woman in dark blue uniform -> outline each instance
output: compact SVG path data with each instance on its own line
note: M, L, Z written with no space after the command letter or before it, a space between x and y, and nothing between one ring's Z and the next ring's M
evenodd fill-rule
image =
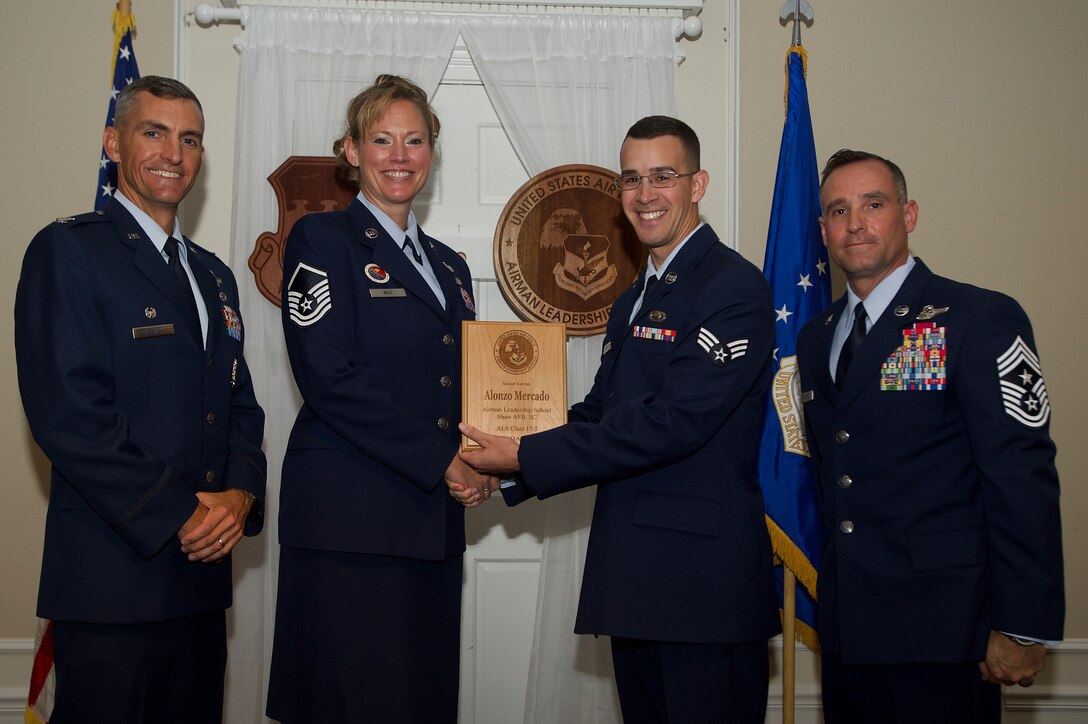
M333 146L342 167L361 188L346 210L311 214L295 223L285 247L282 323L294 377L304 402L293 427L283 465L279 520L280 558L278 598L267 715L288 724L313 722L456 723L462 557L465 546L463 506L449 495L444 479L464 486L469 507L487 498L499 481L479 476L459 461L461 322L476 317L469 268L455 252L419 229L410 204L427 182L440 124L423 91L405 78L383 75L348 104L345 136Z

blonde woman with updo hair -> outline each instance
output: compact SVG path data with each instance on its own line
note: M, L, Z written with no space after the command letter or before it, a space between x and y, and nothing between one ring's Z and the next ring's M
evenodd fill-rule
M283 461L279 522L280 561L274 642L267 707L268 717L286 723L456 724L457 714L462 557L465 549L464 508L481 504L499 487L497 479L478 475L458 459L461 400L461 324L476 317L470 270L457 253L419 228L411 204L428 181L441 125L423 90L406 78L383 74L348 103L344 133L333 147L341 168L360 190L345 210L308 214L294 225L285 248L282 323L293 374L302 400Z

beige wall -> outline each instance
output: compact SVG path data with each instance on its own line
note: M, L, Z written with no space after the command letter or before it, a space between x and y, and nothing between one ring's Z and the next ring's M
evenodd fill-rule
M36 623L34 615L49 467L27 431L16 382L12 310L23 251L36 232L53 218L88 211L92 207L103 123L107 109L112 37L112 1L66 0L8 8L8 17L0 26L0 82L3 173L0 177L0 195L6 227L0 242L7 263L0 267L0 294L7 312L0 316L0 457L4 461L0 528L5 538L0 554L0 640L33 637ZM134 2L139 34L135 43L138 63L142 74L173 74L173 6L169 1L141 2Z
M809 84L819 161L844 145L874 151L900 162L922 214L911 247L937 272L1017 296L1032 317L1054 407L1052 430L1060 451L1068 597L1067 638L1088 640L1088 565L1083 520L1088 512L1083 470L1088 469L1088 446L1080 445L1078 432L1088 428L1088 400L1079 379L1084 333L1070 324L1088 304L1082 272L1088 265L1085 237L1088 152L1083 130L1088 113L1088 87L1077 52L1088 18L1088 4L1080 0L992 0L986 4L932 0L813 0L818 20L802 33L810 58ZM0 241L9 263L0 269L0 286L9 310L0 323L0 452L6 472L0 521L6 544L0 552L0 642L31 638L46 493L46 465L27 433L16 387L11 309L22 251L35 232L52 218L89 209L108 84L110 0L58 0L27 6L0 27L3 157L7 172L0 177L6 232ZM777 22L780 0L739 0L740 29L732 27L728 0L705 0L703 37L682 43L689 57L680 70L680 106L701 136L712 185L702 210L724 236L728 226L730 124L727 105L728 61L738 43L740 61L739 250L761 264L782 121L783 60L791 33ZM186 230L221 254L226 253L229 225L233 103L237 56L229 46L237 27L186 31L181 74L204 100L209 119L207 176L194 200L207 199L186 221ZM136 49L142 73L173 73L174 33L172 2L134 0L139 27ZM0 655L0 689L25 685L25 668Z

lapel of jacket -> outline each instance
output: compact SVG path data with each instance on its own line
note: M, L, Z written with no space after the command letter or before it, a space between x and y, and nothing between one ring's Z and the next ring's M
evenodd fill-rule
M462 284L457 284L456 279L460 279L455 270L446 266L433 239L419 227L419 239L423 254L427 256L446 301L446 308L443 312L449 320L459 315L459 309L464 308L468 312L465 302L461 295L460 289L466 283L466 279L461 279ZM467 280L470 285L471 280Z
M224 323L222 312L223 302L219 295L221 290L218 281L215 276L205 264L201 258L202 252L193 246L188 239L183 239L187 246L187 259L204 301L208 322L208 333L205 345L206 356L210 358L219 342Z
M608 328L612 333L610 341L612 354L617 355L623 344L630 335L632 324L629 320L631 316L632 309L639 296L640 290L644 283L643 277L639 276L625 292L618 297L611 310Z
M183 296L183 292L165 260L151 241L147 239L141 227L127 210L116 199L112 199L105 208L105 212L114 224L121 242L133 249L135 266L164 296L177 313L175 324L186 329L194 343L199 339L200 329L190 329L188 312L189 300Z
M423 278L421 273L407 257L402 246L403 238L393 239L356 197L350 203L347 210L355 232L355 237L365 244L373 248L373 262L390 274L395 282L399 283L410 293L417 297L444 319L446 314L433 291ZM354 274L363 270L353 270Z
M934 274L916 257L916 263L898 292L879 319L874 323L854 357L843 384L839 404L845 404L849 402L868 386L876 384L875 379L879 378L882 364L897 349L903 345L903 329L916 323L915 317L920 310L922 297Z
M837 400L839 396L839 391L831 377L829 365L830 354L834 332L840 317L846 306L847 298L845 294L822 313L822 323L817 323L815 346L815 359L820 362L813 365L813 375L814 383L824 397L831 400Z

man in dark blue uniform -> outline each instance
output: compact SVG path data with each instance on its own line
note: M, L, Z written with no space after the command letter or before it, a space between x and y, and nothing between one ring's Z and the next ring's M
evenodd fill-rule
M261 450L264 416L256 400L243 353L243 334L235 279L226 265L182 236L175 212L195 181L203 159L203 115L198 100L186 86L170 79L147 76L127 86L117 98L115 124L104 131L104 147L119 168L118 191L103 211L59 220L39 232L26 252L16 298L16 347L20 391L32 434L53 465L37 614L52 620L57 687L52 722L169 723L220 723L226 658L225 610L232 602L231 550L244 536L260 532L266 460Z
M774 337L772 296L761 273L699 221L698 206L710 179L700 167L698 138L689 126L673 118L647 117L631 127L620 153L622 171L616 180L624 211L650 255L646 271L613 305L596 379L586 399L570 409L568 425L516 440L484 434L466 425L461 429L483 449L461 454L468 463L487 473L521 471L516 482L502 487L508 505L592 485L598 487L575 632L610 636L622 713L626 724L763 723L768 689L768 639L779 631L771 553L755 466Z
M894 163L868 153L844 150L829 159L821 182L822 234L830 255L849 281L846 295L805 325L798 342L802 398L813 458L819 471L825 544L820 563L818 627L822 648L824 714L827 724L886 722L893 724L958 724L1000 721L1000 684L1029 686L1044 664L1045 642L1062 638L1064 603L1058 481L1048 429L1050 408L1029 320L1019 305L1008 296L938 277L908 251L908 235L915 227L919 207L908 198L903 173Z

